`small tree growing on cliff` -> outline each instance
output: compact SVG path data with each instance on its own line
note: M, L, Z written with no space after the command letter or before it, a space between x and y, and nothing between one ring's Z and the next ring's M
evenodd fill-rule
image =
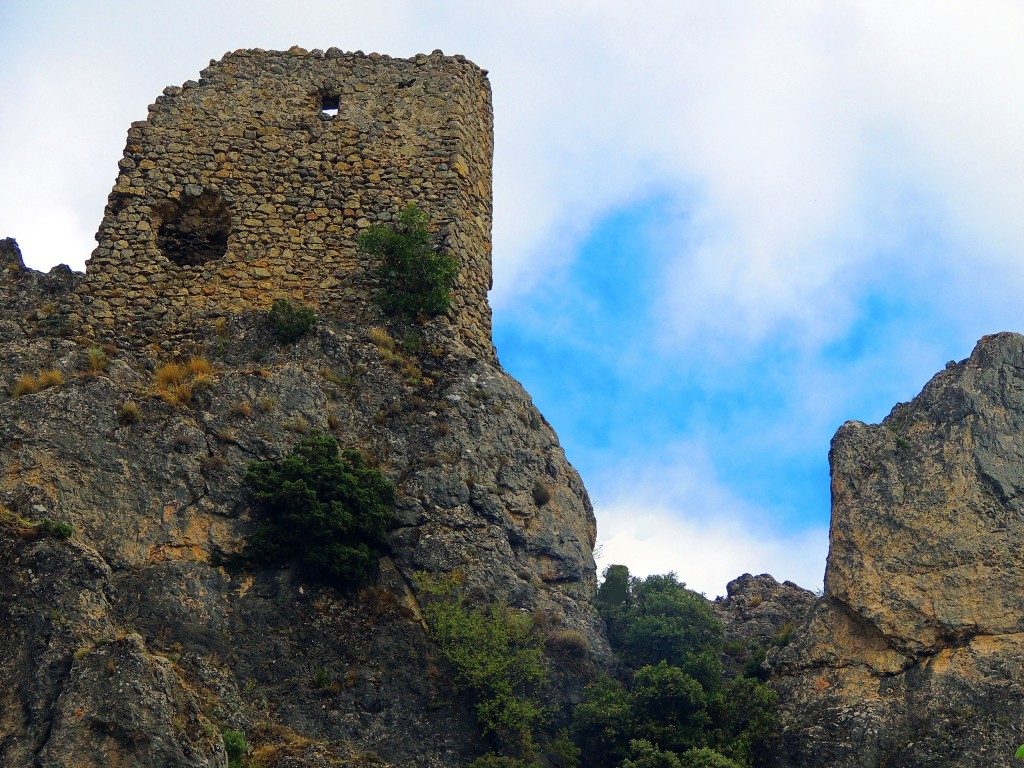
M316 433L298 442L291 453L278 462L252 462L245 476L265 520L250 541L250 555L258 561L297 561L308 575L319 581L344 587L363 583L369 578L381 551L387 547L387 531L395 501L395 488L379 471L366 466L360 453L353 450L342 451L332 436Z
M390 225L379 223L371 225L359 238L360 249L381 260L378 270L382 284L376 300L386 312L412 319L434 316L445 313L451 304L452 292L459 268L455 257L434 248L427 226L430 218L413 203L409 203L398 215L396 224Z

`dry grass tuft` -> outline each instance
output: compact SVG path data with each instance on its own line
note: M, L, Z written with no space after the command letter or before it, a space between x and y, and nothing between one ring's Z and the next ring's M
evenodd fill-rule
M91 347L86 351L87 356L88 370L89 373L98 374L104 371L108 362L107 356L103 349L99 347Z
M10 389L10 393L12 397L19 397L28 394L34 394L40 390L36 382L36 378L30 374L22 374Z
M386 330L379 326L372 326L367 330L366 335L371 342L380 349L385 349L393 352L396 347L396 342Z
M48 388L62 384L66 381L64 375L59 369L47 369L40 372L36 375L22 374L9 390L11 397L17 397L29 394L34 394Z
M189 371L187 366L176 362L169 362L157 369L154 379L154 383L157 389L168 389L187 380L189 376Z
M126 425L138 423L142 419L141 410L138 404L133 401L126 401L118 408L117 419L121 424Z
M310 429L310 423L301 415L296 415L296 416L282 423L282 427L290 431L300 434L306 434Z
M252 768L267 768L287 758L302 758L307 748L315 743L311 740L282 725L263 723L258 725L249 735L254 747L248 757L248 765Z
M36 380L40 390L59 385L64 383L65 379L64 375L59 369L48 369L40 372L37 376Z
M169 362L158 368L155 373L153 387L155 396L172 405L190 405L194 395L212 388L215 383L213 365L203 357L193 356L187 363Z
M568 628L556 632L548 638L546 644L551 651L572 656L585 656L589 653L590 647L589 641L583 633L577 630Z
M319 374L327 382L340 386L344 386L346 382L344 378L338 374L335 370L326 366L320 369Z
M187 366L190 373L194 376L199 376L203 375L208 376L214 374L214 367L207 359L201 356L192 356L188 362Z
M252 411L252 405L247 401L239 401L231 404L230 411L231 415L240 418L250 418Z
M552 492L550 487L538 479L534 483L532 491L532 495L535 502L538 507L543 506L551 500L552 496Z

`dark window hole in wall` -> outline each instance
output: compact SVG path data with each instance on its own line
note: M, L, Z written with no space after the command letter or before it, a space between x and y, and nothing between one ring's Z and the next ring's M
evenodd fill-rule
M230 223L230 215L220 195L215 192L208 191L194 197L187 197L180 201L170 201L164 211L157 235L157 244L162 253L171 261L179 265L197 265L221 258L226 254Z
M324 117L333 118L337 116L339 110L340 104L339 96L335 95L324 95L322 98L321 113Z

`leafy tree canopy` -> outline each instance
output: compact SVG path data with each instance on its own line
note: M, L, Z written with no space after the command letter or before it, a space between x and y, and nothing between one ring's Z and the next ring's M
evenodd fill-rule
M485 733L493 733L526 749L532 742L532 729L542 721L544 714L538 696L538 688L545 682L547 675L540 636L533 632L531 619L502 604L474 605L468 601L456 574L436 578L421 573L417 580L421 593L424 616L442 654L453 666L459 684L474 694L478 720Z
M607 623L611 644L627 665L635 669L664 661L685 670L707 688L715 688L719 685L722 672L721 658L723 631L707 601L700 595L687 589L673 574L650 576L642 580L629 577L625 566L610 566L607 573L614 578L603 583L598 595L599 608Z
M583 763L594 768L748 768L759 764L775 732L775 693L757 680L747 678L725 679L721 660L724 649L723 629L705 598L689 590L671 574L640 579L631 577L626 566L610 565L597 595L598 608L607 624L612 647L633 673L629 684L605 677L590 687L574 716L574 733L583 750Z

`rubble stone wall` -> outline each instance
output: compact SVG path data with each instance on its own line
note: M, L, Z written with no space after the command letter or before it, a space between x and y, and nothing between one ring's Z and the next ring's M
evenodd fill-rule
M487 73L460 56L421 55L411 59L294 48L286 52L239 50L211 63L197 81L165 89L144 120L133 124L87 270L72 321L88 334L107 339L153 340L188 331L232 313L269 307L277 297L303 301L325 314L374 319L375 265L356 248L359 234L374 222L388 221L410 201L427 211L439 240L461 265L451 316L466 344L487 357L493 356L487 291L490 287L492 112Z

